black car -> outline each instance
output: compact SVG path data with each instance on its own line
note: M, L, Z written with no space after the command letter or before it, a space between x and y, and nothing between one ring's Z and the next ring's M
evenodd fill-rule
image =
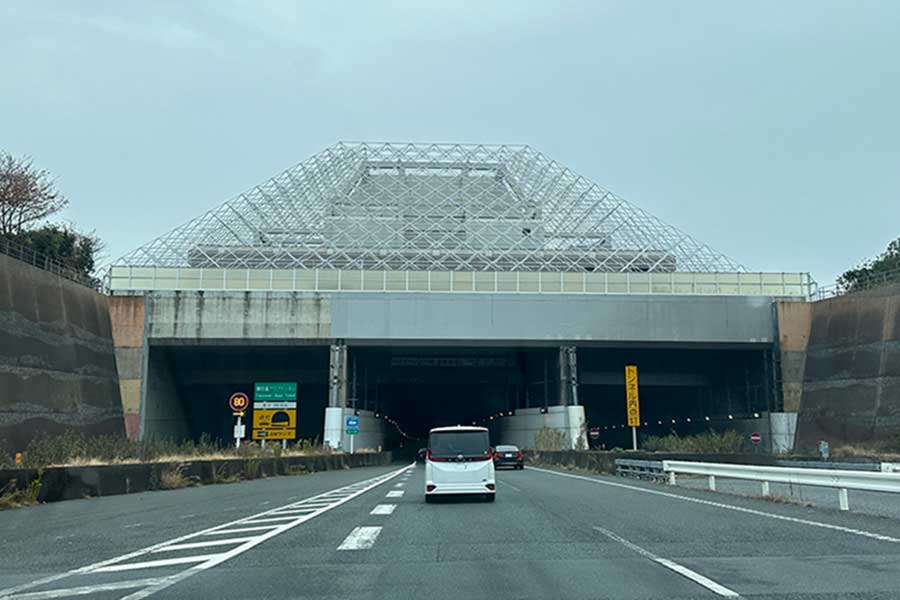
M524 469L524 457L522 452L517 446L511 445L498 445L494 452L494 464L495 468L506 467L512 467L515 469Z

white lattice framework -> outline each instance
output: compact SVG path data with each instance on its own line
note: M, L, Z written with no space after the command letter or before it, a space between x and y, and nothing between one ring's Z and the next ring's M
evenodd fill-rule
M116 265L170 267L467 271L728 272L745 271L742 265L526 146L392 143L338 143L283 173L155 239L117 260Z

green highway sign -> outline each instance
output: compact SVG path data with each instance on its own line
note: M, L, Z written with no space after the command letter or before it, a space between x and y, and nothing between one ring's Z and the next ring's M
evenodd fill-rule
M357 429L350 429L346 430L346 432L347 435L355 435L359 433L359 430Z
M297 398L297 382L260 382L254 384L254 402L261 401L292 402L296 402Z

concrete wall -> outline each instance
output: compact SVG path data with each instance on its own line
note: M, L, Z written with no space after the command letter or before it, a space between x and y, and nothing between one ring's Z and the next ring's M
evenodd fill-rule
M108 300L116 363L119 376L119 387L126 432L129 438L135 439L139 436L142 376L145 343L144 336L145 311L144 296L111 296Z
M354 410L340 407L328 407L326 410L324 432L324 444L332 448L349 452L351 443L349 438L354 437L353 444L354 452L362 449L377 450L385 445L385 427L383 419L375 418L373 411L358 410L359 428L359 434L352 436L346 434L345 424L347 417L354 416Z
M833 445L861 443L867 444L894 439L900 434L900 286L834 298L814 303L811 308L811 323L798 428L798 448L812 451L822 438Z
M541 413L541 408L521 409L517 410L514 415L500 418L492 427L492 441L493 445L510 444L526 449L531 449L535 447L535 436L539 430L546 428L554 429L565 433L569 449L574 448L578 438L582 433L583 425L585 421L583 406L550 406L547 413Z
M811 319L811 304L806 302L776 301L775 306L779 337L783 405L785 411L796 412L800 409L807 349L809 339Z
M158 292L146 295L146 311L148 322L147 335L151 338L181 340L203 340L242 339L275 340L279 339L296 340L310 339L318 340L331 338L331 304L327 296L315 293L235 292L199 292Z
M107 298L92 290L4 255L0 255L0 447L0 451L20 451L36 434L74 429L92 433L123 433L123 423Z
M770 297L753 297L618 295L601 296L520 294L358 293L208 292L156 292L147 296L148 337L165 340L323 340L327 339L403 341L520 341L527 342L568 341L767 344L773 341L774 323Z
M150 437L168 438L180 441L190 437L188 420L182 398L180 396L173 366L166 348L150 347L143 400L141 407L139 436L143 439Z

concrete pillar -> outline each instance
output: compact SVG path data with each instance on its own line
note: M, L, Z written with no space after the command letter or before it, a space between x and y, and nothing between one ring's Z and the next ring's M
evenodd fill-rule
M328 405L325 413L323 441L325 445L334 449L344 449L344 423L347 401L347 346L338 339L335 344L330 346L329 357L329 390Z
M560 405L565 406L571 404L569 380L569 359L567 347L559 347L558 352L558 379L559 387L558 396Z
M339 341L330 347L329 374L329 397L328 406L342 408L347 406L347 346Z

